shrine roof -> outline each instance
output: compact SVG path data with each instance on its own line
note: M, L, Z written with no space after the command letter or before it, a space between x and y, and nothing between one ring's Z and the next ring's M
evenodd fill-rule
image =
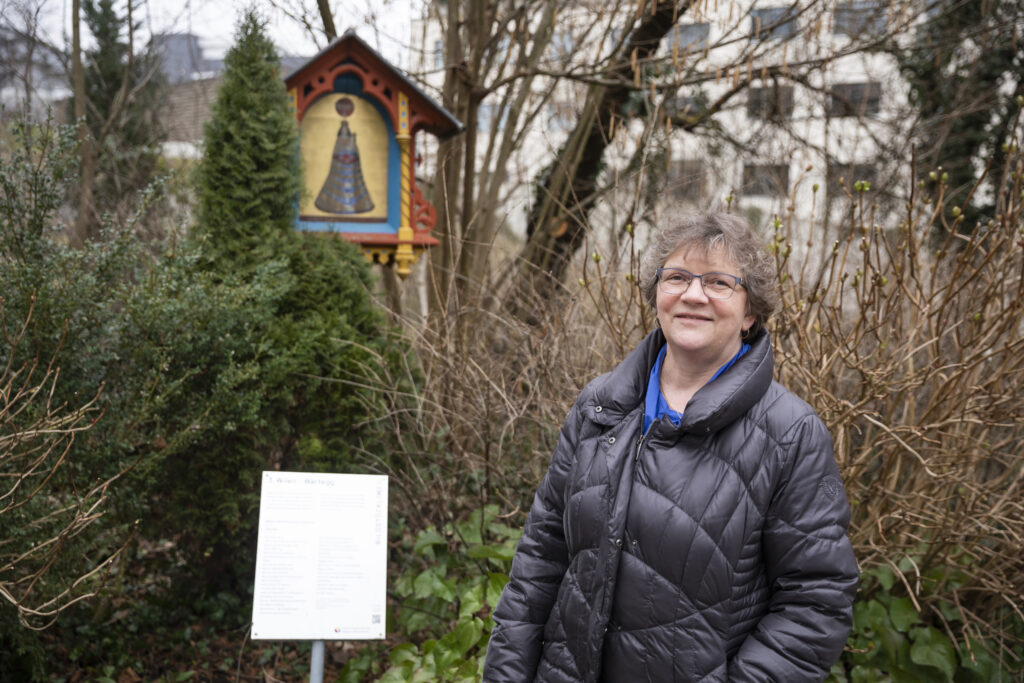
M442 106L438 104L417 85L359 37L353 29L348 29L304 64L293 71L284 79L287 87L292 88L302 82L303 78L329 66L337 60L351 57L365 61L365 67L376 71L387 78L397 81L415 103L433 114L434 124L422 126L428 131L440 138L446 138L462 132L464 125Z

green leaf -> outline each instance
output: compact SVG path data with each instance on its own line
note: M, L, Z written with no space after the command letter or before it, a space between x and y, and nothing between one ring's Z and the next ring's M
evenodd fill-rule
M501 594L509 580L509 575L502 573L496 573L492 572L488 574L488 580L485 597L486 603L494 609L497 605Z
M405 572L398 577L394 584L394 592L402 597L410 595L414 592L414 575L410 572Z
M829 675L826 679L825 683L850 683L846 675L844 668L841 663L837 662L830 669Z
M892 569L889 565L880 565L867 572L870 575L875 577L885 592L889 592L895 583L895 575Z
M440 680L438 674L438 668L430 662L425 662L423 667L415 671L411 679L410 678L411 683L434 683L438 680Z
M960 610L955 605L948 602L939 602L937 606L945 621L950 622L958 622L963 621L963 616Z
M469 558L476 559L495 559L506 563L510 563L515 552L515 548L505 544L479 545L471 546L466 550L466 554Z
M913 662L920 665L937 668L945 674L946 680L952 681L956 666L956 655L952 644L946 635L932 627L920 627L911 630L910 635L912 642L910 656Z
M858 665L851 670L850 683L881 683L888 680L881 670L877 668Z
M436 617L427 613L415 610L402 610L400 613L399 624L402 631L406 633L413 633L432 628L436 622Z
M370 669L373 661L372 657L373 651L371 648L364 648L358 657L350 658L345 664L337 678L336 683L359 683L364 679L365 675Z
M893 666L890 671L891 679L892 683L922 683L921 678L912 672L899 667Z
M406 663L401 666L392 668L385 672L377 683L405 683L412 679L413 669L411 663Z
M432 527L419 533L415 541L414 550L418 555L423 555L427 549L437 545L447 545L447 541Z
M389 663L393 666L399 666L408 662L414 662L417 658L418 653L415 645L411 643L404 643L394 647L390 652L388 658Z
M975 672L980 680L987 681L997 680L996 676L999 669L999 661L986 650L982 642L974 638L968 637L964 646L961 650L961 666L965 669Z
M451 655L460 658L479 641L483 633L483 625L481 620L477 618L460 620L454 629L439 640L434 654L440 670L447 670ZM443 666L439 663L443 660L447 663Z
M450 602L455 599L454 581L446 581L440 574L442 570L438 567L430 567L419 574L414 581L414 596L418 598L437 597Z
M459 652L445 643L445 637L438 641L438 642L431 655L428 662L425 662L425 666L432 668L432 670L441 672L446 671L461 662L461 658ZM418 679L421 680L435 680L433 679Z
M480 523L479 511L474 511L469 520L455 524L455 527L459 537L462 542L469 546L480 545L483 541Z
M902 664L904 665L909 662L909 646L904 635L891 627L887 627L877 635L882 644L882 648L888 656L891 668Z
M464 591L460 591L460 600L459 617L462 618L471 616L478 612L484 605L484 595L485 585L481 582Z
M864 633L869 631L873 631L877 633L885 630L888 626L888 618L884 606L878 601L873 600L865 602L858 602L854 604L854 630L859 633Z
M515 545L522 536L522 527L514 527L498 521L491 521L488 525L487 530L493 535L497 537L506 539Z
M473 617L472 619L460 621L453 632L456 642L458 651L464 655L467 651L479 642L483 634L483 623L479 618Z
M918 614L912 602L909 598L897 598L892 600L889 610L890 617L894 626L898 631L905 632L914 624L918 621Z

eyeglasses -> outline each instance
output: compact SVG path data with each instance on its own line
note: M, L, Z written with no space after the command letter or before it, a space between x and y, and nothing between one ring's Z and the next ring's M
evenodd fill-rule
M656 270L656 275L661 291L669 295L680 295L688 290L694 279L700 280L704 294L709 298L716 299L727 299L731 297L737 286L746 286L745 282L737 276L725 273L711 272L700 274L696 274L681 268L662 267Z

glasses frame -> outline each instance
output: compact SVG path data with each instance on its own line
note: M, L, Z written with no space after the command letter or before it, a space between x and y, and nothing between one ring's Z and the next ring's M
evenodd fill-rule
M746 284L743 279L733 274L713 271L701 274L694 273L683 268L673 267L661 267L656 270L656 277L659 289L668 296L680 296L684 294L688 291L694 280L699 280L703 294L710 299L721 300L728 300L733 294L737 286L742 286L746 288ZM735 285L725 296L709 293L708 289L706 288L704 278L709 276L716 276L729 278L735 281ZM671 272L684 274L690 276L690 281L684 289L678 292L670 292L665 290L663 285L662 274L665 272Z

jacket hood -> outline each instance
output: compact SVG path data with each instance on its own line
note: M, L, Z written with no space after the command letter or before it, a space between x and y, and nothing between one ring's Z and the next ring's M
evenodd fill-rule
M685 407L683 420L678 430L683 432L712 433L731 423L747 412L767 391L773 379L773 360L770 338L766 331L762 330L749 342L752 348L727 371L698 391ZM580 406L585 417L601 425L614 425L637 408L642 408L650 372L666 339L660 329L655 329L613 370L595 379L580 396Z

